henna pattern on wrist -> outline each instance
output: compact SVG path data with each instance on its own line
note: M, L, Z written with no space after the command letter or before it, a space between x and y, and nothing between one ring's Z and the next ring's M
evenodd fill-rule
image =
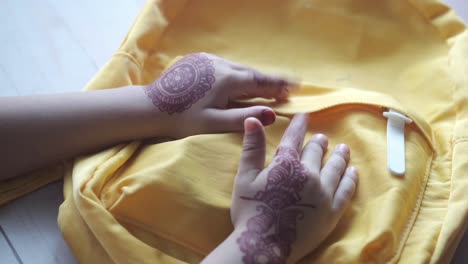
M155 82L151 85L145 87L144 90L146 94L152 101L155 106L161 111L170 114L183 112L188 109L199 100L204 97L205 93L210 90L215 80L213 62L205 55L201 53L195 53L183 57L173 65Z
M237 240L241 250L244 254L242 261L247 264L262 263L269 263L273 264L286 263L287 258L291 252L291 247L296 238L296 222L304 217L304 213L301 207L315 208L314 205L300 203L302 199L300 193L308 179L306 169L299 160L297 151L288 147L279 147L274 163L276 163L268 173L267 178L267 183L264 190L258 192L252 197L241 196L240 199L262 202L255 209L261 213L247 220L247 228Z

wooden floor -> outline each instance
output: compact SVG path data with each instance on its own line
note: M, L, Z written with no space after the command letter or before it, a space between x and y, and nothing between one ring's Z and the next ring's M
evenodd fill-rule
M0 96L8 96L77 91L82 89L98 70L103 66L118 47L144 3L144 0L41 0L1 0L0 8ZM0 208L0 264L32 263L30 264L77 263L63 239L57 224L58 207L63 200L62 190L63 182L56 182Z
M78 0L1 0L0 8L0 96L8 96L75 91L80 90L109 58L117 48L143 4L145 0ZM60 263L78 263L63 240L56 221L58 208L62 201L62 182L56 182L0 208L0 264L19 263L47 264ZM468 235L466 235L452 263L468 263ZM468 5L465 0L447 0L457 12L468 22Z

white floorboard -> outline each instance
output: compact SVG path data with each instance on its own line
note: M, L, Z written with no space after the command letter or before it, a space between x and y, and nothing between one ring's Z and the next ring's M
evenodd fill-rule
M59 181L19 199L14 202L2 207L0 211L0 225L17 253L22 263L48 263L52 264L71 263L77 263L68 247L64 242L57 224L58 207L63 202L63 182Z

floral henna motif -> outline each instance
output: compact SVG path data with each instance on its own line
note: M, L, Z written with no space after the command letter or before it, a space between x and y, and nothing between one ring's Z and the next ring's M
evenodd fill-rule
M199 53L195 53L184 57L172 66L153 84L144 88L145 93L152 101L155 106L161 111L170 114L183 112L188 109L205 95L206 92L210 90L215 80L213 63L206 55Z
M316 208L313 205L300 203L301 199L300 193L308 179L306 170L298 158L298 152L291 148L280 147L277 153L274 166L268 173L266 186L264 190L258 192L252 197L240 196L241 199L262 202L256 208L260 213L247 221L247 230L243 232L237 241L244 255L242 259L244 263L248 264L261 263L286 263L287 258L291 252L291 246L296 239L296 222L304 217L304 212L299 208L303 207Z

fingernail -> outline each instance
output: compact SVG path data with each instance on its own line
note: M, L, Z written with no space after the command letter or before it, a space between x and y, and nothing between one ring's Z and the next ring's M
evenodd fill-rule
M244 124L244 129L247 131L253 131L257 129L258 125L256 125L256 118L252 117L248 117L250 118L245 119Z
M340 144L336 146L335 150L338 151L345 153L349 153L350 151L349 147L345 144Z
M322 148L326 148L328 144L328 140L326 136L323 134L317 134L313 136L313 139L318 142L321 146Z
M261 114L261 118L260 118L263 125L269 125L275 122L276 117L275 113L271 110L267 109L264 110L263 110Z
M349 168L350 172L355 175L357 176L358 175L358 171L357 171L356 167L352 166L350 167Z

